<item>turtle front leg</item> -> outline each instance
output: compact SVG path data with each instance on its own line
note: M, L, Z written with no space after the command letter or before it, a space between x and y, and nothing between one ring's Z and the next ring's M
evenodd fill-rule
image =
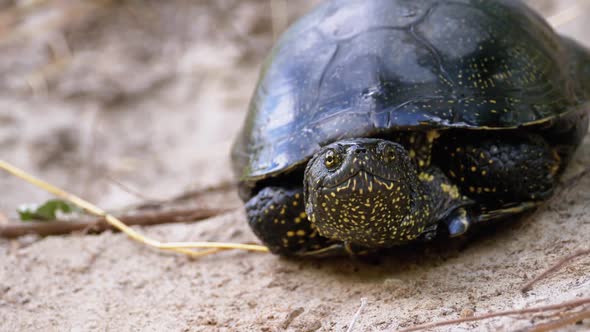
M524 202L542 201L550 197L553 192L563 165L557 150L549 145L542 137L531 133L525 136L516 134L508 137L497 137L490 134L482 134L476 133L465 137L457 136L441 143L439 164L443 166L445 171L464 193L489 209L500 209Z
M310 223L305 212L302 188L266 187L246 203L246 209L249 225L255 234L272 253L287 256L331 256L347 253L334 241L320 236Z
M457 209L442 219L451 237L462 235L472 224L501 219L521 214L532 210L553 194L560 170L563 166L557 150L549 145L542 137L532 134L527 136L517 135L506 137L496 137L490 134L475 133L465 137L457 136L440 142L438 164L443 166L450 179L457 183L458 190L479 204Z
M455 210L447 217L442 221L446 225L449 237L457 237L466 233L472 225L502 219L519 215L530 211L538 207L543 201L530 201L516 204L509 206L488 211L486 210L476 210L471 207L460 208Z

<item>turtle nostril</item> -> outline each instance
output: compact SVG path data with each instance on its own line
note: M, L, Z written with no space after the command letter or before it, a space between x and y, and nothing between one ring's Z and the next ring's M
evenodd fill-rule
M362 154L366 153L366 149L364 148L357 148L353 151L357 154Z

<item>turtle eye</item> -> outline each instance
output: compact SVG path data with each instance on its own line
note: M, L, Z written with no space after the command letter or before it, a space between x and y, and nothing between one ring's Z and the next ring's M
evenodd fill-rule
M340 159L340 155L333 150L329 150L325 153L324 158L324 163L327 168L331 170L335 169L339 165L341 161Z
M398 152L392 145L388 144L380 144L378 148L378 150L384 160L388 161L392 161L396 159Z

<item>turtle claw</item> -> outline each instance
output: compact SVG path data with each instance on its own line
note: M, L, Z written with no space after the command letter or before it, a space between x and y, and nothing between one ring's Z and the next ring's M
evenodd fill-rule
M466 233L472 223L471 217L470 216L465 208L460 208L456 210L444 220L445 225L446 224L449 235L449 237L457 237L462 235Z
M336 244L333 244L329 246L320 249L308 251L301 252L296 255L302 257L312 257L319 258L336 257L340 257L349 255L344 245L340 243Z
M305 257L327 258L330 257L343 257L347 256L353 258L362 258L369 257L373 254L375 254L377 250L368 248L353 244L347 243L335 243L329 246L316 250L308 251L300 253L296 256Z

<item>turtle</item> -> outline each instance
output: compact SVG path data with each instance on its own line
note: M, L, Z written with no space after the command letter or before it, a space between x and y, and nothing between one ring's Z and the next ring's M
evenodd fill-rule
M534 209L553 195L559 179L587 131L590 94L590 51L577 42L555 32L541 16L518 0L327 0L294 23L279 39L264 63L243 126L231 149L232 168L239 181L239 190L252 231L272 253L285 256L307 256L359 255L437 238L461 237L476 225L513 217Z

